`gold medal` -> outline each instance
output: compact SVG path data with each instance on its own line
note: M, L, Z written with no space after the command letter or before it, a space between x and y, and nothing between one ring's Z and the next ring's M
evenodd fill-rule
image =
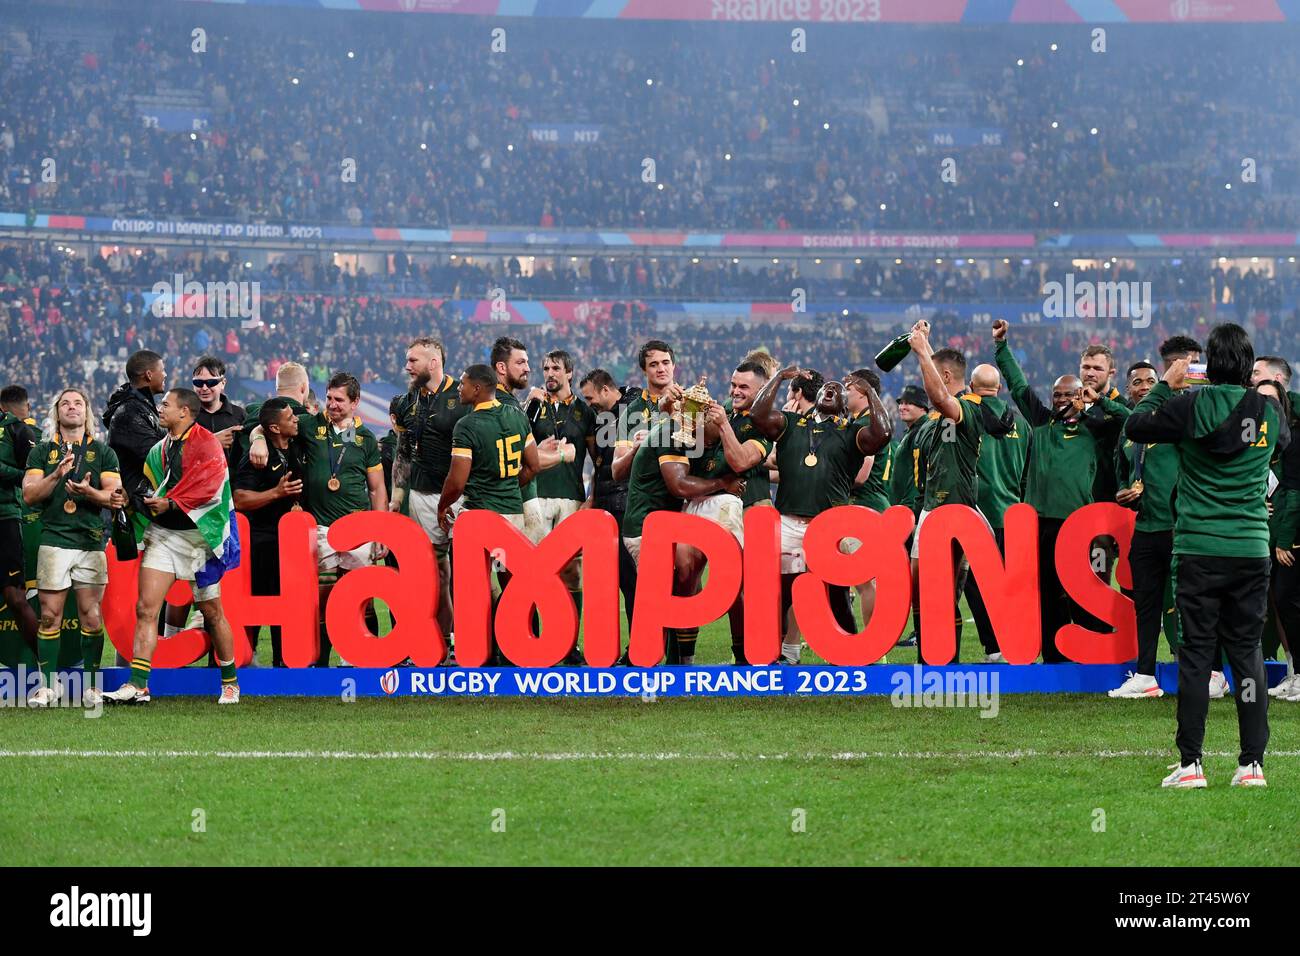
M292 511L302 511L303 509L300 503L294 502L291 508Z
M341 486L341 482L337 476L332 476L327 483L327 488L332 492L337 492Z
M815 467L818 461L818 458L816 454L810 453L804 458L804 464L809 467Z
M1139 493L1143 492L1144 488L1143 481L1140 479L1133 482L1131 486L1131 490Z
M77 504L73 499L68 499L64 501L63 510L68 514L74 514L77 510Z

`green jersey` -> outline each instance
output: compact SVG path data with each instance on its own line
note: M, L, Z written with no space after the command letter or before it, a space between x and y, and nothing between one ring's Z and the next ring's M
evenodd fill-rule
M1273 546L1288 550L1296 549L1300 535L1300 462L1300 442L1293 441L1281 454L1275 453L1271 465L1279 484L1272 497L1273 514L1270 520L1270 530ZM1300 393L1288 392L1291 424L1300 420Z
M1116 484L1119 489L1129 489L1138 477L1139 467L1144 490L1132 507L1138 511L1134 530L1145 532L1171 531L1174 527L1173 494L1178 478L1179 463L1177 450L1173 445L1136 443L1126 437L1116 450Z
M870 421L869 414L851 421L846 418L820 418L812 410L806 414L783 412L785 427L776 442L776 461L779 477L775 506L781 514L811 518L833 507L850 503L854 480L865 458L857 444L857 435Z
M1026 463L1030 450L1031 433L1027 421L1016 415L1014 427L1005 435L986 434L978 464L978 494L979 508L994 529L1003 528L1005 510L1022 500ZM1007 402L995 396L983 397L983 403L996 416L1001 417L1007 409Z
M105 524L101 508L77 496L68 496L65 482L74 476L81 480L89 472L91 488L102 489L104 478L120 479L118 456L107 444L97 439L88 439L73 445L70 450L77 460L73 470L62 480L57 481L50 496L40 503L41 545L78 550L99 551L105 548ZM42 441L33 447L26 462L28 475L45 476L56 470L66 452L58 441ZM76 506L72 513L65 512L65 503L71 500Z
M464 488L465 508L475 510L487 510L506 515L519 515L523 513L524 496L518 478L522 470L524 449L534 441L527 419L517 405L496 400L479 403L458 422L453 430L451 456L470 460L470 472Z
M869 474L863 483L855 486L852 498L852 504L864 506L881 513L890 506L889 488L893 475L894 460L897 444L891 440L889 444L878 452L874 458Z
M935 417L924 434L923 456L925 465L922 509L928 511L947 504L962 504L978 508L978 464L983 433L978 407L982 398L968 392L958 397L959 419L954 421L932 412Z
M660 399L652 396L646 388L637 393L626 404L627 425L625 434L629 440L639 429L647 429L669 417L666 413L660 411L659 406Z
M1014 356L1003 340L995 348L996 361L1007 382L1014 401L1033 429L1032 454L1029 458L1025 487L1025 501L1035 507L1041 517L1064 519L1077 510L1092 502L1098 467L1113 469L1113 457L1102 459L1103 451L1129 415L1128 407L1105 396L1077 417L1061 418L1031 390Z
M1163 380L1140 402L1126 423L1125 434L1133 442L1173 444L1179 455L1178 477L1175 488L1174 554L1226 557L1267 558L1270 552L1266 493L1269 464L1276 450L1288 448L1291 437L1288 424L1274 401L1244 386L1210 385L1176 396Z
M460 403L457 381L449 375L444 375L442 381L429 390L408 390L398 410L396 427L399 435L400 456L411 462L409 490L425 494L440 494L450 467L452 432L457 422L469 412L469 406Z
M596 431L596 415L580 397L571 394L568 400L553 402L529 402L527 414L532 424L532 433L538 442L553 437L566 440L576 449L573 463L560 462L551 468L539 473L536 479L537 497L582 501L586 498L583 475L589 437L594 441Z
M300 415L298 441L303 450L305 505L320 526L328 526L341 517L371 509L368 476L373 473L382 474L383 466L378 442L373 433L356 418L351 421L349 429L337 430L323 413ZM331 478L337 479L337 490L331 489Z
M31 437L27 424L8 412L0 412L0 520L19 519L24 511L21 495L21 487L27 461L33 442L40 439Z
M752 444L762 451L762 456L757 464L748 470L744 476L746 485L742 500L744 508L759 503L771 504L771 493L769 473L766 462L774 444L758 431L749 410L730 415L729 420L733 431L742 446Z
M691 461L682 445L671 438L676 424L668 419L655 424L634 454L629 479L627 505L623 520L622 533L624 537L635 538L641 536L644 521L651 512L661 510L679 511L682 501L670 492L662 475L661 464L670 462L690 465Z
M910 423L901 439L896 442L893 452L893 463L888 485L891 504L904 506L916 512L921 481L920 470L921 449L918 442L927 419L924 415Z
M495 399L504 405L511 406L524 415L522 407L514 393L498 383ZM538 497L537 488L537 478L535 477L525 485L521 487L521 496L523 501L533 500Z

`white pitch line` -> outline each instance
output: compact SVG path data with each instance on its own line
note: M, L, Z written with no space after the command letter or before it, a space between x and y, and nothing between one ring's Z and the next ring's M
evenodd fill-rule
M346 751L299 750L295 751L151 750L110 750L35 749L31 750L0 750L0 758L30 759L72 757L77 758L216 759L355 760L482 761L597 761L606 760L651 761L826 760L846 761L876 759L1015 760L1029 758L1061 759L1066 758L1151 758L1177 756L1169 750L1038 751L1030 750L940 752L889 751L747 754L728 752L694 754L675 752L566 752ZM1268 751L1267 758L1300 758L1300 750ZM1206 757L1237 757L1237 751L1205 752Z

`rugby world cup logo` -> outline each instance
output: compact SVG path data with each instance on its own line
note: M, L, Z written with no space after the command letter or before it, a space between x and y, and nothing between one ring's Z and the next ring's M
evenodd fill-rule
M399 675L397 669L391 669L383 674L380 678L380 686L384 693L391 696L397 691L399 684Z

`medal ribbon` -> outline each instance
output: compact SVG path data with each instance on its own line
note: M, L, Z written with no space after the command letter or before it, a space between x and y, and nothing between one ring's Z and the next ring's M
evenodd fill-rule
M331 468L330 478L336 480L347 450L346 431L339 435L339 445L334 445L333 425L328 428L327 441L327 455ZM340 450L336 461L333 452L336 447Z
M809 432L809 453L816 458L818 449L826 436L826 429L820 429L818 425L834 424L832 420L828 420L825 422L819 423L815 423L813 427Z
M84 460L90 439L88 431L83 433L83 438L79 444L74 446L72 443L68 443L67 452L73 453L74 459L73 466L69 473L72 479L79 481L81 480L80 468ZM79 498L65 492L66 500L73 503L74 509L78 506ZM64 443L60 442L61 448Z
M1135 452L1130 485L1134 483L1142 480L1145 460L1145 455L1147 448L1146 444L1140 444L1136 447Z

